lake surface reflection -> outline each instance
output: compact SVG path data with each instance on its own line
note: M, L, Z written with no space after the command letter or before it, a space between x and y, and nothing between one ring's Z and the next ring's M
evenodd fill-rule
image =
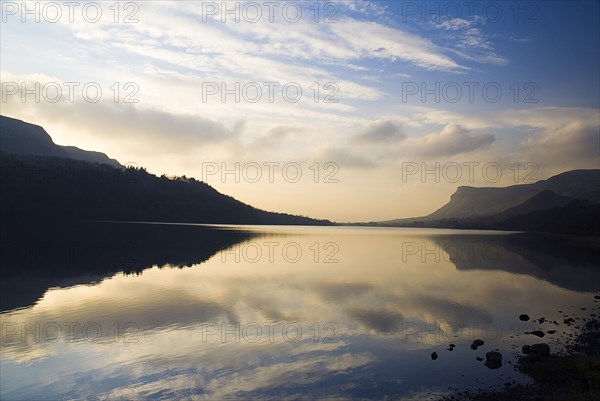
M511 363L523 344L540 342L540 338L524 333L531 330L556 331L543 339L551 345L575 328L562 325L565 314L584 317L598 309L593 296L600 291L600 265L597 245L521 234L451 230L330 227L252 227L106 223L91 223L65 227L3 229L1 394L3 400L46 399L361 399L428 399L447 392L449 387L468 388L528 379L514 370ZM490 370L475 358L498 348L505 358L502 367ZM547 321L519 321L521 312ZM476 337L486 344L475 351L469 346ZM430 356L434 350L440 356L435 361Z

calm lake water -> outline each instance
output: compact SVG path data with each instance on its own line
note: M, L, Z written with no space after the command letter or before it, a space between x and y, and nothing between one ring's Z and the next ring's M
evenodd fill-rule
M496 232L425 229L326 227L204 226L152 224L94 223L63 227L20 227L3 239L2 306L1 400L111 399L345 399L432 399L452 388L473 388L515 380L527 383L528 378L515 371L511 363L523 344L545 341L556 347L556 342L576 328L562 324L565 315L583 319L598 310L594 296L600 292L600 265L597 245L527 235ZM475 358L497 348L505 357L501 368L491 369ZM557 330L541 339L524 332ZM475 351L469 347L475 338L486 343ZM523 312L532 317L527 323L518 319ZM532 321L544 316L545 322Z

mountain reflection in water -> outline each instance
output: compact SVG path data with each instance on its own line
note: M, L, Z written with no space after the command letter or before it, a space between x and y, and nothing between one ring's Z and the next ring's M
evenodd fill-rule
M449 387L498 382L499 377L527 381L508 364L490 371L474 358L498 347L509 361L515 348L537 340L523 333L537 328L558 330L556 337L569 328L518 320L520 313L562 322L562 311L593 310L593 293L600 291L599 249L593 244L530 235L452 230L327 227L228 227L159 224L83 223L68 226L3 228L2 253L2 399L111 398L143 399L306 398L337 396L346 399L405 397L442 393ZM469 345L474 338L482 338L486 345L474 352ZM434 362L428 355L434 350L440 355ZM450 342L457 345L452 352L446 350Z

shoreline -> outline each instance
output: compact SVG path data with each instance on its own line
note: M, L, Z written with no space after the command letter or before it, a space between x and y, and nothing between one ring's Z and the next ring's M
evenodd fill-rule
M553 342L554 346L559 345L559 349L555 352L550 352L550 348L547 343L542 341L533 345L523 345L517 357L515 369L532 379L534 383L526 384L511 382L502 383L484 388L461 390L456 389L451 393L441 397L436 401L500 401L504 400L521 401L595 401L600 400L600 319L597 313L588 313L586 318L577 318L584 322L581 326L574 326L578 331L576 335L572 336L564 332L558 341ZM600 312L600 295L594 295L595 311ZM560 324L564 326L575 325L575 319L568 317Z

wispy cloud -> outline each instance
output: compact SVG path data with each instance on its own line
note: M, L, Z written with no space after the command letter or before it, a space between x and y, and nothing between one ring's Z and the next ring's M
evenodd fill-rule
M435 29L444 32L442 38L452 53L466 60L474 61L480 63L502 65L508 64L508 58L498 53L493 45L491 36L485 33L481 27L486 24L485 19L481 17L475 17L470 19L458 18L447 18L438 22L432 21L428 24Z

